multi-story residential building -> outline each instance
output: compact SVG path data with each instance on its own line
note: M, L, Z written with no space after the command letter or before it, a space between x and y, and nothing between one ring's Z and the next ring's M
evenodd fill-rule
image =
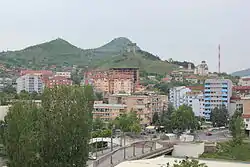
M228 108L229 116L231 116L237 111L242 112L243 110L243 101L240 96L232 96L230 99L230 104Z
M170 103L174 106L173 107L177 109L178 108L182 105L186 104L186 94L187 92L191 92L191 89L187 87L183 86L179 86L181 87L175 87L170 89L169 94L169 99Z
M136 91L136 88L139 84L139 68L110 68L108 74L109 72L109 93L113 94L121 92L130 93L132 93Z
M167 109L168 99L166 95L149 94L147 95L138 95L120 94L114 94L109 96L109 104L118 104L125 105L127 106L126 111L128 112L133 111L137 112L138 115L141 120L141 124L144 125L148 125L151 123L153 115L156 112L162 112L162 111Z
M249 135L250 137L250 97L242 97L243 105L243 115L242 115L244 120L245 128L245 129Z
M233 89L232 87L234 94L236 94L238 96L242 97L250 95L250 86L233 86Z
M232 81L227 79L207 79L205 82L204 97L205 109L204 113L203 113L206 119L210 119L210 114L213 108L214 109L216 107L221 107L223 104L227 109L230 103L230 99L232 95Z
M42 79L37 75L33 75L27 74L22 76L18 78L17 78L16 82L17 86L17 93L19 93L23 90L28 92L30 93L34 92L41 93L43 90L43 84Z
M242 77L244 78L240 78L239 81L239 83L237 83L241 86L250 86L250 78Z
M125 112L126 112L126 110L127 106L123 104L105 104L98 102L100 103L95 103L94 105L94 109L92 113L93 114L93 118L97 118L97 117L103 120L104 121L109 121L113 120L121 114Z
M71 78L71 72L56 72L55 76L61 76L67 78Z
M52 76L54 77L44 78L43 77L43 81L46 87L49 88L54 88L52 87L59 85L57 86L62 85L72 85L73 83L73 81L68 78L61 76Z
M128 93L130 94L135 92L138 87L139 83L139 69L137 68L112 68L107 71L96 71L86 72L85 75L85 84L89 84L91 80L91 82L94 87L95 91L100 91L106 93L115 94L123 92Z
M207 61L202 61L201 64L200 64L195 68L194 73L195 74L203 76L208 75L209 72L207 63L205 62Z
M13 84L13 82L11 78L0 78L0 91L7 86L12 86Z
M187 92L185 96L187 97L185 97L185 101L184 103L192 108L193 111L195 116L202 117L203 117L204 107L204 99L203 92L199 91L190 91L192 92Z

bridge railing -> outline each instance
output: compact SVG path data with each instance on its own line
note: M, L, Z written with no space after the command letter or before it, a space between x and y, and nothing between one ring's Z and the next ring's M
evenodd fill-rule
M137 157L141 157L146 154L148 154L157 150L162 150L164 146L166 148L172 147L170 145L172 144L167 144L159 148L156 147L159 140L160 139L157 139L153 140L147 140L137 141L130 144L116 149L111 152L100 157L96 160L93 163L93 167L111 167L116 165L126 160L132 159Z

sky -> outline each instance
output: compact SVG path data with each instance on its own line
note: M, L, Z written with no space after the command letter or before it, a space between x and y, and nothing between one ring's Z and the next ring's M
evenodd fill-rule
M175 60L191 61L198 65L202 60L206 60L209 66L209 71L218 71L218 46L220 43L221 49L221 71L228 72L232 72L250 67L250 0L125 0L22 0L0 0L0 50L19 50L31 45L37 44L55 39L60 37L81 48L93 48L98 47L108 42L117 37L126 37L136 43L139 47L160 57L165 60L172 58Z

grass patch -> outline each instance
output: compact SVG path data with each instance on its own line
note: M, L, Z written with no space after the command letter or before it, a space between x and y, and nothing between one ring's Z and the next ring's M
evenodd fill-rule
M227 142L219 143L217 145L217 151L214 153L203 153L205 154L201 155L201 158L221 159L225 160L229 160L246 161L250 161L250 143L248 143L244 142L243 144L239 145L234 145L231 140Z

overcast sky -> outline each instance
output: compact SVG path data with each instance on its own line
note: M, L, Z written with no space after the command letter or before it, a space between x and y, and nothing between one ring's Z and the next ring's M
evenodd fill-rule
M25 47L54 39L60 37L81 48L91 48L98 47L102 45L116 37L127 37L138 44L141 48L157 55L163 59L186 60L195 62L196 64L203 60L207 61L211 71L217 71L217 66L218 44L221 44L221 65L222 71L230 72L250 67L250 0L0 0L0 50L17 50Z

